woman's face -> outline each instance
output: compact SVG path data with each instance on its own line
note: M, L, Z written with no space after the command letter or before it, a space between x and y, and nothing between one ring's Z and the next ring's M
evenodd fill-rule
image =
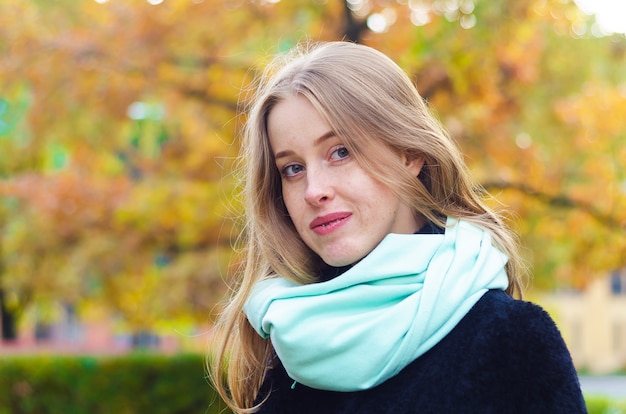
M301 95L293 95L277 104L271 111L268 118L268 130L270 143L282 181L282 190L284 202L297 231L304 242L330 266L345 266L359 261L377 246L388 233L415 233L423 224L415 218L410 207L400 201L389 188L374 179L363 170L308 100ZM398 161L403 162L416 178L423 164L419 159L411 161L399 157Z

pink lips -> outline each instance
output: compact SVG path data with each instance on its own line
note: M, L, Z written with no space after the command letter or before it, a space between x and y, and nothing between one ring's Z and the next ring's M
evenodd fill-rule
M316 233L320 235L325 235L330 233L334 231L338 228L342 226L352 214L348 212L336 212L324 216L316 217L310 224L310 228Z

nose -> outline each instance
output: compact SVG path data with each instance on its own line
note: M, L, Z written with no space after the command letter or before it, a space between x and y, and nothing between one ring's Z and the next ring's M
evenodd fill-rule
M330 200L334 197L334 190L330 179L322 174L318 171L313 171L309 170L307 173L307 184L304 196L306 202L314 206L318 206Z

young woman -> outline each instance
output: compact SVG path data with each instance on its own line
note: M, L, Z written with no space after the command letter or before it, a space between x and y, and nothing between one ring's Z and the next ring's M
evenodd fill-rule
M236 412L287 413L581 413L586 411L572 359L553 321L538 306L512 298L520 293L521 266L514 236L499 216L482 202L484 191L471 180L461 153L431 113L406 74L386 56L371 48L345 42L334 42L298 49L269 67L262 78L249 113L242 156L245 173L246 230L244 239L247 252L239 286L218 323L219 348L211 371L218 391Z

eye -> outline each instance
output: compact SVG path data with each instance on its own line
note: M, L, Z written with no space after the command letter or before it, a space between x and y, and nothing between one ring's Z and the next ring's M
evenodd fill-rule
M340 146L333 150L333 151L330 158L333 160L341 160L349 157L350 155L348 149L342 146Z
M288 177L293 177L304 170L304 166L297 164L291 164L286 166L281 170L281 174L285 177L290 178Z

